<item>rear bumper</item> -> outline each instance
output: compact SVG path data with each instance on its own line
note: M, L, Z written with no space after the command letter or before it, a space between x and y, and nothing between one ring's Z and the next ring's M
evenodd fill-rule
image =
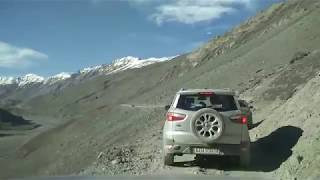
M164 152L176 155L191 154L198 154L194 150L194 148L208 148L217 149L218 153L213 155L223 155L238 156L245 152L251 149L246 148L250 146L250 139L246 125L243 125L243 131L248 133L242 133L240 137L235 135L231 136L224 136L216 140L214 144L207 144L200 141L193 133L181 131L166 131L163 135L163 142Z
M167 131L163 134L163 138L164 144L182 144L201 145L206 146L206 144L201 142L198 137L196 137L193 133L189 132L181 131ZM234 134L224 135L215 141L215 144L228 144L226 145L232 144L230 145L236 144L240 144L241 141L250 141L250 138L247 138L250 136L245 136L245 133L241 133L243 134ZM243 128L247 128L247 126L243 124Z
M238 156L241 154L241 150L243 151L242 145L240 144L223 144L205 145L191 145L176 144L172 145L164 145L164 146L166 153L170 153L175 155L192 154L198 154L194 152L194 148L209 148L218 149L219 151L219 153L210 155L227 155Z

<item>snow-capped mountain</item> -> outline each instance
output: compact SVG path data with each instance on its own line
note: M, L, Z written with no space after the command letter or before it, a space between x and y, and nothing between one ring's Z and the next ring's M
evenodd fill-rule
M81 69L77 75L82 76L86 76L86 75L94 73L107 75L130 69L140 68L154 63L170 60L177 56L167 57L157 58L153 57L145 59L141 59L136 57L131 56L127 56L119 59L114 60L111 64L107 64L89 67ZM72 75L77 73L69 73L63 72L56 75L47 78L39 76L35 74L28 74L24 76L15 78L13 77L0 77L0 85L11 85L13 84L19 87L23 87L27 85L34 84L51 85L64 80L71 78Z
M67 79L71 77L71 74L64 72L58 74L47 78L34 74L30 73L20 77L15 78L13 77L0 77L0 85L16 85L19 87L23 87L27 85L38 84L43 84L45 85L50 84L48 85L53 84L59 81L61 81Z
M153 57L145 59L141 59L137 57L129 56L118 59L114 60L111 64L107 64L90 67L80 70L80 74L83 74L91 72L98 72L102 73L109 74L121 71L128 69L132 69L139 68L155 63L170 60L177 56L167 57L157 58Z

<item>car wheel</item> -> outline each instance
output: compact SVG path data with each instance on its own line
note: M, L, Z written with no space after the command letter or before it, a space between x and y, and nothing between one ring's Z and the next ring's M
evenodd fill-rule
M164 156L164 165L170 166L174 165L174 155L170 153L166 154Z
M223 119L219 112L213 109L205 108L196 112L192 118L191 123L192 121L192 126L193 132L201 141L205 143L210 144L214 143L216 140L220 138L223 133L224 129L224 124Z
M202 162L206 160L207 159L205 155L203 155L197 154L194 159L195 159L196 162Z

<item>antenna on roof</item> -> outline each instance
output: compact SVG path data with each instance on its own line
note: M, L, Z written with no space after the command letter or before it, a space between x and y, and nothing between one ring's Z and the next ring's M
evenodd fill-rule
M187 90L185 88L181 88L180 91L182 91Z

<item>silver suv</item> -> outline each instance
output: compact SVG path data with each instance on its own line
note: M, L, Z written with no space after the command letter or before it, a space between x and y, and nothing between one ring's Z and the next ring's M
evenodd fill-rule
M166 116L166 120L163 131L164 165L174 165L174 156L181 156L184 154L194 154L198 156L215 155L240 156L240 164L245 167L249 166L250 158L250 140L247 123L248 121L247 117L241 112L239 103L234 91L227 89L181 89L176 95L171 105L166 108L168 111Z

